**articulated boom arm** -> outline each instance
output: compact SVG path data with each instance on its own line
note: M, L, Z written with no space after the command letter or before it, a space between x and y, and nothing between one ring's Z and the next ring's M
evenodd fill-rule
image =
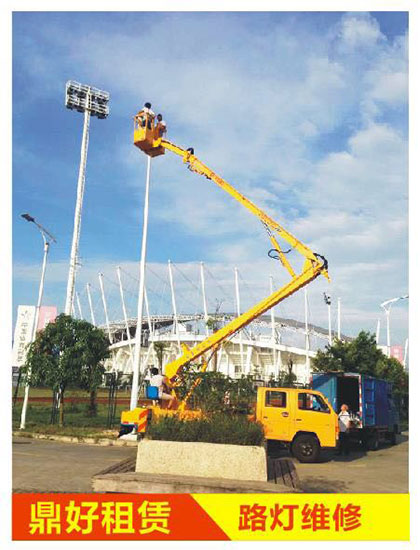
M275 237L273 231L290 245L292 249L295 249L308 260L315 262L320 262L320 257L295 237L239 192L231 185L221 177L215 173L203 163L193 154L189 150L185 150L174 144L164 139L159 139L159 145L165 149L173 152L183 158L183 162L187 164L189 169L213 181L249 210L253 214L259 218L266 228L271 242L274 248L278 254L278 258L293 278L295 273ZM328 278L327 267L321 271ZM321 263L325 264L325 260L321 258Z
M300 274L280 289L261 301L246 312L242 314L195 346L190 349L185 349L182 355L174 361L167 364L165 369L165 373L172 383L176 383L177 378L180 374L181 370L189 363L197 359L207 352L218 347L225 340L246 326L259 316L263 314L284 299L291 295L317 277L324 268L317 262L315 266L310 265Z
M142 118L141 111L135 118L134 144L147 154L153 157L163 154L167 150L179 155L188 166L190 170L206 177L214 182L261 220L267 231L277 259L281 262L291 276L291 280L281 288L273 293L192 348L183 347L183 354L175 360L166 365L165 373L174 387L179 384L183 368L191 362L195 361L211 350L215 350L227 339L280 302L303 287L321 274L329 281L327 260L320 255L315 253L266 214L221 177L215 173L197 158L191 149L185 150L158 135L153 123L148 125L148 118ZM294 249L302 255L304 259L302 271L297 275L285 255L288 251L282 250L276 238L280 238L288 243L290 249ZM202 371L207 367L204 360ZM191 395L190 391L186 399Z

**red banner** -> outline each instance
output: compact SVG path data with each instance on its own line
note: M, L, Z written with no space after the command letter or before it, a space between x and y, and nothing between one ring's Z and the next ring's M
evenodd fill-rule
M57 306L41 306L39 312L38 322L37 327L37 331L43 330L46 327L48 323L52 322L56 319L57 315Z
M230 540L224 531L216 524L196 501L189 494L98 494L13 494L13 540L178 540Z

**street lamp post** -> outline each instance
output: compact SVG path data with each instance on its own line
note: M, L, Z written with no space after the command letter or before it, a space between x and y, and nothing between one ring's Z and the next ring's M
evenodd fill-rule
M386 316L387 328L387 356L389 357L391 356L390 325L390 313L392 305L396 302L403 299L408 299L409 295L405 295L403 296L402 296L387 300L380 304L380 308L381 306L385 312Z
M67 108L84 113L84 120L82 141L81 148L81 156L79 170L73 234L67 288L65 308L66 315L71 315L74 296L74 292L79 243L81 224L81 220L85 181L86 166L89 137L90 116L95 116L100 119L106 118L109 114L109 93L74 81L68 81L66 84L66 91L65 104Z
M331 320L331 297L324 292L324 301L328 308L328 326L329 342L330 347L332 344L332 339Z
M42 301L46 268L48 252L51 242L56 242L56 241L52 234L36 221L33 217L27 213L21 215L25 220L35 225L39 229L44 243L43 250L44 250L40 282L39 286L38 297L35 313L34 323L31 338L31 344L35 339L39 317L39 313ZM26 421L26 415L29 396L29 384L26 382L25 389L24 399L21 414L21 419L20 428L21 430L25 429ZM28 371L28 376L30 376L30 371Z

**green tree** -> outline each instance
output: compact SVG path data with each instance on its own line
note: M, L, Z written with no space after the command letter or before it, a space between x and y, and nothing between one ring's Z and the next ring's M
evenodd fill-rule
M90 398L88 412L90 416L96 416L97 412L97 404L96 400L97 394L97 389L102 382L105 370L103 362L110 355L109 348L109 341L104 331L85 321L78 321L79 343L82 351L81 356L81 361L82 369L79 383L81 388L89 392Z
M369 375L386 380L392 384L394 398L398 407L405 417L408 411L408 387L409 377L403 366L398 360L385 356L381 350L377 348L375 336L362 330L355 339L349 342L335 340L333 344L327 346L325 351L318 351L312 365L314 371L321 372L352 372Z
M347 342L335 340L333 344L327 346L325 351L318 350L317 354L313 361L312 366L314 371L323 372L354 372L376 376L378 375L377 369L378 363L386 358L382 352L377 348L375 336L362 330L354 340Z
M61 427L64 422L64 399L66 388L71 384L76 384L85 388L91 393L91 407L96 408L95 396L97 387L101 383L103 370L102 361L109 356L109 344L105 333L86 321L74 319L70 316L61 313L54 322L47 325L45 329L38 333L35 340L29 347L27 358L23 371L26 382L31 386L44 385L51 388L54 393L58 392L60 396L60 404L59 423Z

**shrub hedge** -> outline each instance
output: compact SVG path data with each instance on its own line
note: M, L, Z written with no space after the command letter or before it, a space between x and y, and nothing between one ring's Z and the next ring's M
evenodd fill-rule
M162 417L151 423L148 428L147 437L158 440L180 441L191 442L202 442L243 445L250 445L261 446L264 441L264 434L262 425L256 422L250 421L246 416L217 413L201 419L185 420L175 416L170 416Z

